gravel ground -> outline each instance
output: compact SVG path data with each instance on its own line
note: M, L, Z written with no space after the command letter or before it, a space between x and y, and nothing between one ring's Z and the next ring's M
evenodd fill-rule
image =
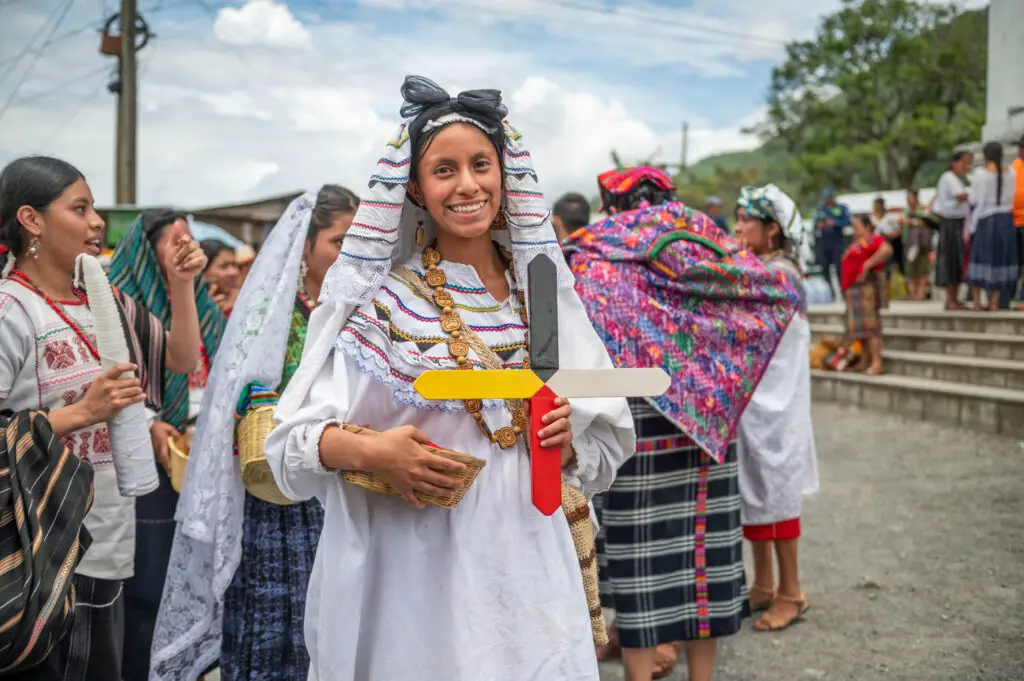
M753 632L748 619L741 634L720 642L716 681L793 681L819 679L834 681L1024 681L1024 522L1024 442L865 412L833 403L813 406L822 491L805 503L801 577L811 608L804 621L779 634ZM604 664L601 681L624 679L619 662ZM684 660L668 679L678 681L686 678Z

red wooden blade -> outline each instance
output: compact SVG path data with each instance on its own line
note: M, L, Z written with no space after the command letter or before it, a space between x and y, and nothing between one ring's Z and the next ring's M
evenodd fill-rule
M555 394L546 385L530 399L530 445L532 488L532 500L536 508L549 517L561 506L561 454L558 447L542 448L538 434L545 426L541 419L555 408Z

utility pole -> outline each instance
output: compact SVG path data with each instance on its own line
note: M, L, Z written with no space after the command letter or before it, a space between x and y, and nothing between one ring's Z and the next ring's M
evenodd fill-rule
M682 125L681 150L680 171L681 173L685 171L687 167L688 145L688 123L684 121Z
M134 205L136 201L137 154L137 90L136 29L137 11L136 0L121 0L119 72L120 89L118 95L116 154L116 204L121 205Z

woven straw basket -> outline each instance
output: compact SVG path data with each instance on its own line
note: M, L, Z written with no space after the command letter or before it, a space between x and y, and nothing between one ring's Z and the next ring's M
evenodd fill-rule
M580 491L563 482L562 487L562 507L569 524L580 567L591 622L593 639L596 645L608 644L608 637L600 601L594 530L587 499Z
M425 445L424 448L434 454L460 462L467 466L467 470L458 477L464 484L450 496L441 497L423 494L416 492L415 496L422 502L445 508L453 508L459 503L486 463L485 461L467 454ZM345 471L341 474L347 482L357 485L371 491L397 496L401 496L399 492L370 473L359 471ZM355 434L376 435L375 431L359 426L344 424L343 428L347 431Z
M181 438L172 437L168 441L168 445L170 457L170 479L173 490L180 494L183 485L185 472L189 456L187 443Z
M248 492L260 500L277 505L287 506L295 503L280 491L264 454L264 443L274 426L273 414L274 406L260 406L248 410L237 427L237 440L240 463L240 470L243 483Z

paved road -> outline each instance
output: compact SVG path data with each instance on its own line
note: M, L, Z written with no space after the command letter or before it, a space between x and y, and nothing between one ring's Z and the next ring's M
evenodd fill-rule
M821 404L814 407L822 491L805 504L802 579L812 607L805 621L780 634L753 632L748 621L740 634L721 643L716 681L796 681L824 679L830 681L1021 681L1024 677L1024 442L862 412L841 405ZM623 680L620 664L611 662L602 669L602 681ZM686 679L685 665L679 666L670 681Z

